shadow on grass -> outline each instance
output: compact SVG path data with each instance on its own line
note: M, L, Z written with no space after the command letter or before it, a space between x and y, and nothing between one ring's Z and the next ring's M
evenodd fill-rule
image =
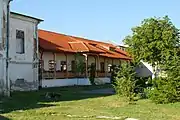
M12 120L10 119L5 117L0 115L0 120Z
M2 100L3 102L1 106L0 105L0 109L3 109L3 113L8 113L13 111L22 110L26 110L38 108L55 106L57 104L53 104L50 102L55 102L70 101L86 99L91 98L103 97L108 96L113 94L91 94L83 93L82 91L94 90L95 89L109 88L112 86L108 85L104 85L106 86L80 86L66 87L54 88L50 88L42 89L38 91L24 92L16 92L12 93L12 97L10 98L5 98ZM57 99L47 99L44 95L48 92L56 92L61 94L61 97Z

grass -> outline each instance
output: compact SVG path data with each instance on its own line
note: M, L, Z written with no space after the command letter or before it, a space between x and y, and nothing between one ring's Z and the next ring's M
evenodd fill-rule
M12 99L4 99L2 106L0 106L1 109L4 109L4 113L0 114L0 116L3 116L2 120L60 120L97 120L96 116L103 116L130 117L137 118L141 120L180 120L180 103L161 105L157 105L148 100L140 100L134 105L130 105L123 100L123 98L119 98L118 96L114 95L87 94L81 93L81 91L94 89L107 88L111 86L106 85L104 86L91 86L73 87L53 88L45 89L35 92L19 92L13 93ZM59 100L55 101L50 101L46 100L43 96L47 91L54 91L58 92L62 94L62 96Z

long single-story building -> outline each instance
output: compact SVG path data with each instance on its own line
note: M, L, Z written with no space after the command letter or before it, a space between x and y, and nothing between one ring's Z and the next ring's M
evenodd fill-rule
M41 65L40 64L41 69L41 73L40 71L42 81L41 82L41 86L44 87L66 86L69 85L90 85L89 79L90 73L89 67L94 64L95 66L95 81L99 83L108 83L110 82L111 72L111 66L115 65L119 65L123 62L127 62L131 60L127 53L116 46L108 43L100 42L83 38L67 35L62 34L54 32L43 30L39 30L39 49ZM81 60L84 66L84 71L82 74L82 72L77 74L77 67L75 67L78 59Z

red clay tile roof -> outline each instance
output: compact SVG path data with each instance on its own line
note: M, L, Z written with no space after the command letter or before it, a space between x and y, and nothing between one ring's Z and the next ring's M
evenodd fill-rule
M90 52L105 53L103 52L106 52L92 45L85 42L84 43L88 48Z
M115 46L111 44L97 41L85 39L85 38L76 37L62 34L48 31L43 30L39 30L39 42L40 48L44 49L43 50L59 52L81 52L92 53L96 53L100 55L101 56L113 58L130 60L131 59L125 51L123 51ZM115 49L113 51L109 50L110 47Z

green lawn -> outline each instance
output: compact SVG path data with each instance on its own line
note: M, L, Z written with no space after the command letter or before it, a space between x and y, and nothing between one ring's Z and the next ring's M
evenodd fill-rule
M10 99L4 99L4 101L0 108L4 109L4 113L0 115L0 116L4 116L4 120L97 120L96 116L103 116L130 117L137 118L141 120L180 120L180 103L163 105L157 105L148 100L139 100L136 105L130 105L124 102L122 98L119 98L115 95L108 95L86 94L80 92L86 90L96 89L103 88L109 88L109 84L104 86L71 87L44 89L37 92L22 92L12 93L13 97ZM58 101L54 102L55 101L49 101L42 96L48 91L55 91L61 93L62 97Z

